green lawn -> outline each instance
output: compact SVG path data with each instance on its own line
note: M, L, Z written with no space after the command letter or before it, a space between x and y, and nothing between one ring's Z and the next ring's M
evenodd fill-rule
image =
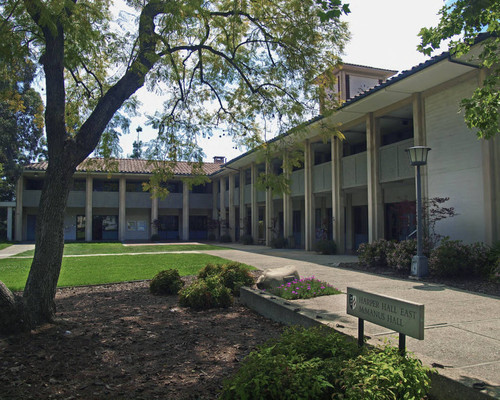
M58 286L78 286L147 279L151 279L158 272L165 269L178 269L181 276L194 275L208 263L224 263L229 261L219 257L202 254L142 254L137 255L96 256L76 257L65 257L63 261ZM23 290L28 274L32 259L11 259L0 259L0 280L10 289L14 291Z
M185 244L179 245L175 244L167 245L151 245L125 246L121 243L66 243L64 249L64 255L76 255L99 254L135 253L144 253L172 251L193 251L216 250L223 250L228 248L219 246L200 244ZM34 252L35 251L31 250L19 254L16 256L33 256Z
M0 250L1 250L5 248L9 247L13 244L12 243L4 242L5 243L0 243Z

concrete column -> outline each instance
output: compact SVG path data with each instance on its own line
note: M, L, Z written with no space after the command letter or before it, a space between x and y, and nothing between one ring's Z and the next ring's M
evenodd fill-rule
M85 213L85 241L89 242L92 241L92 230L93 208L93 203L92 199L93 193L93 178L88 176L86 179L86 190Z
M24 183L24 179L21 175L17 182L16 191L16 200L15 223L15 240L19 242L23 240L23 197Z
M345 250L347 254L353 253L354 247L353 238L354 240L353 219L352 194L345 194L345 214L346 212L345 221L346 228L345 237Z
M13 235L12 236L13 226L13 207L9 207L11 206L7 207L7 241L12 241Z
M383 195L379 177L379 159L380 137L375 119L372 113L367 116L366 124L367 134L367 164L368 216L368 239L370 243L376 240L384 237Z
M151 199L151 236L154 235L158 234L158 228L157 224L159 215L159 203L158 198L155 191L153 191Z
M265 209L265 240L266 246L270 246L273 234L271 230L273 226L273 222L272 220L274 212L273 207L272 191L271 188L266 188ZM272 174L271 167L269 162L266 162L266 174Z
M312 251L314 240L314 206L313 202L312 179L312 153L310 141L306 139L305 143L304 160L304 189L305 211L305 223L304 227L305 239L305 251Z
M213 197L212 199L213 203L212 212L212 219L215 221L219 221L219 213L217 203L217 195L218 193L217 188L218 188L220 184L218 180L212 182L213 193ZM214 234L217 240L219 237L219 230L215 228Z
M257 194L257 190L256 186L257 178L257 167L255 163L252 163L251 166L251 232L253 239L254 243L257 244L259 239L258 230L258 217Z
M239 202L239 208L240 228L240 238L245 234L246 234L245 230L246 220L245 194L245 175L244 170L240 170L239 174L240 178L240 182L239 189L240 193Z
M333 229L333 240L336 242L339 252L343 252L345 249L344 224L345 226L344 215L344 209L342 191L342 144L339 138L332 138L331 146L332 190L332 207Z
M229 194L228 198L229 204L228 203L229 215L229 223L230 229L229 231L232 241L235 241L236 235L236 229L235 224L236 226L235 209L234 201L235 187L235 174L231 174L228 179L229 179Z
M189 188L187 182L183 182L183 198L182 221L182 240L184 241L188 241L189 239L189 210L190 212L189 203Z
M286 193L283 193L283 234L285 239L287 239L293 235L292 216L292 202L290 190ZM283 167L283 172L285 175L286 179L290 179L291 172L288 165L288 156L285 152L283 163L284 169Z
M221 226L220 235L227 233L226 209L225 199L226 185L226 177L221 177L220 180L220 185L219 189L220 189L219 193L220 197L219 214L219 221L221 222Z
M123 242L126 238L126 177L121 176L119 180L119 223L118 221L119 229L119 235L118 240Z

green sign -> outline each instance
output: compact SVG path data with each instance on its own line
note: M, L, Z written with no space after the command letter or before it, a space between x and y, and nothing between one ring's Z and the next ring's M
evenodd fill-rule
M406 301L394 298L371 293L347 287L347 314L354 316L420 340L424 340L424 305Z

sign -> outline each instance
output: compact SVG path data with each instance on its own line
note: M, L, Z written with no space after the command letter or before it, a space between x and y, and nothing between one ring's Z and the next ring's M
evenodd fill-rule
M406 301L390 297L379 295L348 287L347 290L347 314L351 315L387 328L408 336L410 336L420 340L424 340L424 305Z

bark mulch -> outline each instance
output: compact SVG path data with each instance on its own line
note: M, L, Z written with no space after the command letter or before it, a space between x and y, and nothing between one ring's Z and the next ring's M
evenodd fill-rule
M149 281L87 287L67 288L59 289L56 295L58 324L43 326L27 336L0 338L0 399L215 399L225 379L235 373L242 358L269 338L278 336L283 327L258 315L237 303L230 308L195 311L179 307L177 296L156 297L149 293Z

